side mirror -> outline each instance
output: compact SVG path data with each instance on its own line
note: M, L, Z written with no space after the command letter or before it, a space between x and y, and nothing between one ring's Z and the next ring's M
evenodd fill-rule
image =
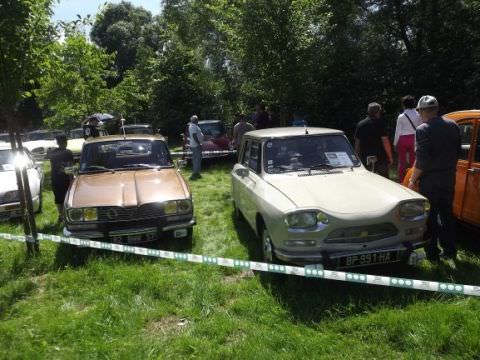
M78 174L79 168L77 165L73 165L75 166L65 167L64 170L65 174L75 176Z
M248 176L249 176L249 169L243 168L238 168L235 172L239 177L244 178Z

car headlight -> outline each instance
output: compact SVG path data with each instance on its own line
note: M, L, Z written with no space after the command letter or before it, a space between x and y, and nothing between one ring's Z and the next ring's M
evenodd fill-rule
M98 219L98 213L96 208L85 208L83 211L84 222L85 221L97 221Z
M186 200L181 200L177 201L177 205L178 213L181 214L187 214L191 212L192 210L192 204L191 200L185 199Z
M427 201L411 201L403 203L399 207L398 212L401 220L410 221L418 220L418 218L423 217L427 215L430 209L430 203Z
M165 204L164 210L166 215L170 215L178 213L177 212L177 201L173 200L175 201L167 201Z
M309 228L315 226L317 223L317 212L307 211L302 211L304 212L299 212L288 214L285 219L286 225L291 228Z
M84 213L82 208L73 208L67 210L67 215L70 220L74 222L79 222L83 221L84 217Z
M3 199L4 197L4 202L17 202L20 200L19 191L17 190L13 190L15 191L10 191L5 193Z

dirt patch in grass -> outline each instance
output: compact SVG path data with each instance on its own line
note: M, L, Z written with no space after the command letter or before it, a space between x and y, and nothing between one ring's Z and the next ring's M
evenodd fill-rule
M166 316L160 319L152 321L148 324L144 331L147 337L156 338L160 337L165 338L169 338L177 336L182 333L186 331L192 324L186 319L175 316Z
M225 284L235 284L242 281L242 280L247 279L253 278L255 275L253 271L251 270L244 270L246 271L242 271L235 274L229 275L223 277L222 282Z

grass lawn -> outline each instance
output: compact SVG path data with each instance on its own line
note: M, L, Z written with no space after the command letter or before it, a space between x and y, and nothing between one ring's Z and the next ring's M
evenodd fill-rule
M480 358L480 299L382 287L294 277L276 276L209 266L137 257L78 248L46 242L41 242L41 257L26 259L24 244L0 240L0 359L74 358L114 358L131 359L154 358L249 358L270 359L325 358L338 359L377 358ZM198 223L194 230L192 253L245 259L258 257L258 243L252 231L242 222L234 221L230 199L229 163L224 163L206 168L201 180L191 183ZM369 269L379 274L480 285L479 235L461 228L461 259L456 266L423 264L416 267L399 266ZM55 224L57 215L47 181L44 199L44 212L37 216L39 231L47 233L61 233L61 228ZM1 223L0 232L22 233L21 223ZM189 176L188 168L183 175Z

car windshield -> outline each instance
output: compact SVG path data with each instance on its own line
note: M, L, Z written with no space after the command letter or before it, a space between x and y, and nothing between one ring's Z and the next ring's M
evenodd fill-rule
M31 159L26 154L21 157L16 158L12 150L0 150L0 171L15 171L15 164L26 166L28 168L32 167L33 164Z
M294 137L268 140L265 144L264 149L265 154L264 161L265 171L268 173L277 173L307 169L326 169L356 166L360 166L360 162L354 153L352 147L344 135L306 135L301 137Z
M149 127L125 127L124 129L126 134L152 134L153 132L151 128Z
M224 123L220 122L215 122L213 123L200 123L198 124L201 129L203 134L208 136L217 137L218 137L225 133Z
M81 129L74 129L70 131L70 139L79 139L84 138L84 133L83 129L79 128Z
M115 140L117 141L94 142L84 146L80 163L80 171L83 172L147 168L171 167L172 163L168 149L164 141L135 140Z

